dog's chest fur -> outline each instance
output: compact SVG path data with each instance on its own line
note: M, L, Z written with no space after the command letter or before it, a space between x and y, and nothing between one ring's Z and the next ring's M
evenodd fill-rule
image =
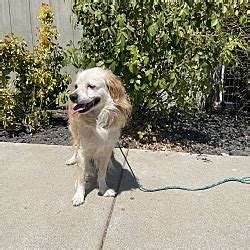
M78 131L80 142L81 150L88 154L97 154L103 151L108 147L109 147L113 148L118 140L120 135L120 130L118 127L104 128L100 127L97 123L95 126L91 126L84 124L84 125L80 123L78 125Z

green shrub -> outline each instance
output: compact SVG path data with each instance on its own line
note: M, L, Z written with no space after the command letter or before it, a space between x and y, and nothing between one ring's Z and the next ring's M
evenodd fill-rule
M1 86L1 94L3 98L3 106L2 117L3 127L8 130L14 129L18 126L25 126L29 131L37 128L41 125L49 125L50 114L46 110L56 108L59 101L63 101L65 97L64 93L70 81L68 74L61 74L62 64L64 59L62 50L56 42L58 33L56 28L52 27L52 23L54 18L51 7L47 4L43 4L38 17L41 23L38 33L38 45L34 47L33 52L29 51L26 43L22 38L14 36L13 34L7 35L4 39L0 41L0 46ZM10 80L10 73L14 74L14 79L11 87Z
M238 4L234 1L224 3L224 1L176 1L176 3L169 1L128 0L124 1L88 1L74 0L73 12L76 17L77 23L83 30L83 36L79 42L77 48L71 44L66 52L71 64L78 68L87 68L95 66L100 66L110 68L124 80L128 92L133 103L134 114L143 118L145 111L151 112L153 120L156 114L168 113L173 107L190 108L197 107L210 93L213 74L218 67L237 61L232 52L237 46L245 51L246 36L243 29L246 24L246 1L242 1ZM231 23L231 30L226 29Z

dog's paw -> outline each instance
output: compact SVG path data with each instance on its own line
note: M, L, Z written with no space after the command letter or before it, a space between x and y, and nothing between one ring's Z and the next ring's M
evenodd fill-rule
M116 193L113 189L108 189L104 194L103 196L106 197L113 197L117 194Z
M74 154L70 159L66 161L66 165L73 165L77 163L77 159Z
M72 197L72 202L74 206L78 206L84 203L84 194L80 193L81 192L76 192L73 198Z

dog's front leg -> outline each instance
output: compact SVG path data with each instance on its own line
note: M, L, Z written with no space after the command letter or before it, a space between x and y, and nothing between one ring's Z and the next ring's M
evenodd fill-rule
M77 154L78 158L77 162L78 176L76 183L76 192L72 200L72 202L74 206L78 206L84 203L85 193L86 174L86 169L87 159L84 158L82 152L79 150Z
M69 129L72 137L74 153L72 157L68 160L66 161L66 165L73 165L77 163L77 152L78 152L80 148L80 144L78 132L78 126L76 120L69 116Z
M116 192L112 189L109 188L106 183L106 177L109 161L110 161L111 153L103 156L99 156L97 160L96 159L96 164L98 168L98 178L99 192L105 197L114 197L116 194Z

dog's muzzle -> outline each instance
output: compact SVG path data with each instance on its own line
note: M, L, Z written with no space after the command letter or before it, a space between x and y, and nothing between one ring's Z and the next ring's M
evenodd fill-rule
M86 103L82 103L78 104L78 103L73 107L71 111L71 115L72 115L78 112L81 113L85 113L94 107L98 104L99 104L99 103L101 99L98 97L97 97L92 100ZM74 100L74 97L73 98Z

